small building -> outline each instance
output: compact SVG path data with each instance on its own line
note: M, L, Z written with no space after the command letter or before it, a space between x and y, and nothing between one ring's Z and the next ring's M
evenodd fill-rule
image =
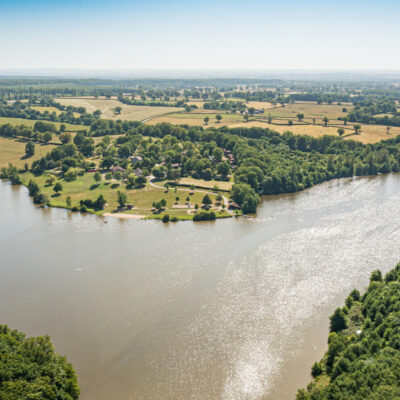
M141 176L142 174L142 169L138 168L136 168L134 172L135 175L137 176Z
M117 172L117 171L122 173L125 172L125 169L119 166L113 166L115 167L111 168L111 172L113 173Z
M143 161L143 157L142 157L139 155L134 155L136 156L132 156L131 159L130 157L131 163L133 166L138 162L139 162Z
M240 204L239 206L236 202L232 201L230 202L229 203L228 208L231 210L237 210L241 209Z
M133 204L126 204L127 211L128 210L132 210L134 208Z
M88 169L87 172L93 173L94 172L98 172L99 170L95 168L91 168L93 169Z

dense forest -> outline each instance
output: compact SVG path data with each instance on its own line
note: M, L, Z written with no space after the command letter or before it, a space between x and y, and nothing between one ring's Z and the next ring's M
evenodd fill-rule
M312 374L317 380L308 386L307 390L300 390L297 395L297 400L358 400L362 399L379 400L400 399L400 263L383 277L381 272L377 270L372 273L367 291L361 296L358 290L353 290L347 298L343 308L338 308L330 318L330 328L331 332L328 339L328 350L323 359L312 366Z
M0 325L0 400L75 400L79 398L79 390L77 377L73 368L64 357L57 354L48 336L27 338L23 333L10 329L4 325Z

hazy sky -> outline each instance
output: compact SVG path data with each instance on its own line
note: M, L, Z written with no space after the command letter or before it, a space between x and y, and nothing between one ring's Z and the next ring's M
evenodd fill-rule
M194 1L128 0L0 0L0 69L11 68L29 68L170 69L374 69L400 69L399 39L400 35L400 0L263 0L198 0Z

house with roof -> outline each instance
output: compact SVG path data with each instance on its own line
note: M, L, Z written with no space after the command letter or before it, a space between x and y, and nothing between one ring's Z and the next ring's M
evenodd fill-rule
M125 172L125 169L119 166L113 166L115 167L111 168L111 172L113 173L117 172L117 171L122 173Z
M143 157L139 155L135 155L130 158L130 160L133 167L137 162L139 162L143 161Z

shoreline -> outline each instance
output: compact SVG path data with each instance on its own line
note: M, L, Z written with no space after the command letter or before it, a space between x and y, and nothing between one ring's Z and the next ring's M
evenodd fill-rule
M142 215L138 215L122 213L105 213L101 215L104 217L110 217L122 219L143 219L147 216Z

